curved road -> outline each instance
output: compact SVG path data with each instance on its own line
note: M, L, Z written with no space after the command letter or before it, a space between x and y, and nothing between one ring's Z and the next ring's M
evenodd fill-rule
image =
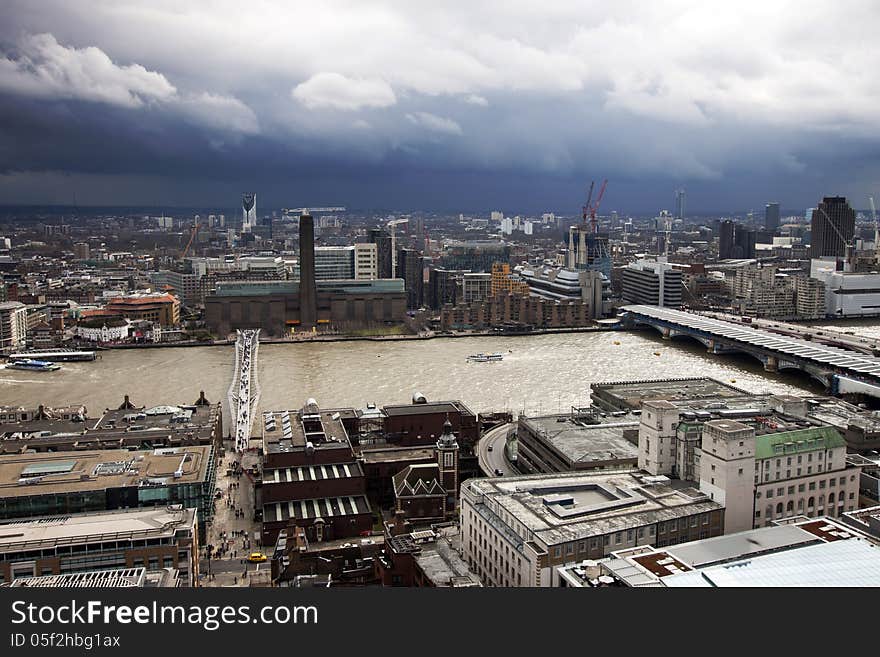
M505 456L505 441L508 431L515 427L515 423L507 423L486 432L481 438L478 444L478 457L480 468L487 477L496 477L495 470L499 470L506 476L511 476L519 474L508 462Z

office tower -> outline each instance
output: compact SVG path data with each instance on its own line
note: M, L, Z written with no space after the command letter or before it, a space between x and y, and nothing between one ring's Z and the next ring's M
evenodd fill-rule
M682 272L676 269L663 258L656 260L639 260L626 266L622 272L622 298L626 301L631 303L674 308L680 307L682 302Z
M370 242L376 245L377 257L377 277L383 279L389 279L394 277L394 272L392 272L392 250L391 238L385 230L381 228L374 228L369 231Z
M747 229L742 226L740 226L735 229L733 252L732 258L743 259L753 259L756 255L756 231Z
M778 230L780 222L780 206L778 202L770 202L765 207L765 221L764 226L766 231L773 231L774 233Z
M846 256L846 246L852 245L855 228L855 212L849 205L845 197L836 196L824 198L812 215L811 228L811 246L810 257L814 259L828 256L841 257Z
M257 214L256 207L256 193L244 193L242 196L242 232L250 232L252 228L257 223L256 218Z
M721 222L719 232L719 260L729 259L733 257L734 237L734 222L731 220L725 220Z
M424 297L424 271L422 254L412 249L402 248L398 250L396 278L404 279L407 298L407 307L411 309L418 309L423 305Z
M299 229L300 253L300 281L299 286L300 320L301 328L309 330L317 325L317 295L315 273L314 221L311 215L304 214L300 216Z
M685 215L686 193L683 188L680 188L675 191L674 202L674 217L678 219L683 219Z

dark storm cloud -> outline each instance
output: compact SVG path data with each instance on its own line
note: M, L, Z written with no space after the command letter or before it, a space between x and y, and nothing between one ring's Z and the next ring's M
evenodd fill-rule
M841 193L863 198L878 187L880 85L874 75L880 56L874 37L879 21L871 3L731 3L467 2L418 8L404 2L248 3L225 1L185 8L171 2L49 2L6 2L0 10L0 202L40 202L67 197L73 188L86 203L134 203L165 196L182 204L225 203L242 189L257 189L268 205L323 200L361 207L493 208L514 212L577 211L588 179L610 178L606 209L652 211L671 205L672 189L685 184L691 209L757 208L771 198L794 210L814 203L821 194ZM827 24L843 26L839 37L828 36Z

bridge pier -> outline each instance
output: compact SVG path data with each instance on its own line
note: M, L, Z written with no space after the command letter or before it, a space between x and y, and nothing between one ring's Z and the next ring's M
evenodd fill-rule
M778 362L776 357L768 356L764 362L764 368L766 372L778 372Z
M671 329L667 327L662 327L661 331L662 337L665 340L670 340L672 336L671 335Z

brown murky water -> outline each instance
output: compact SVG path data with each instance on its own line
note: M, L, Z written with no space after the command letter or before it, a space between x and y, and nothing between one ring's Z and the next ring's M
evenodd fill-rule
M766 375L758 362L744 356L709 356L697 342L665 342L652 332L636 333L603 332L515 337L439 339L425 341L262 344L259 353L260 408L298 408L311 396L323 407L346 406L362 407L367 403L408 403L416 390L433 399L461 399L475 411L503 410L553 412L588 403L590 382L670 377L711 376L751 391L793 392L818 391L807 379L792 375ZM118 407L126 393L137 406L194 402L202 389L210 400L226 400L234 359L232 346L104 351L98 362L62 364L60 371L43 373L0 370L0 405L31 405L41 403L52 406L83 402L93 417L106 407ZM470 353L498 351L506 354L502 362L470 363L465 359Z

